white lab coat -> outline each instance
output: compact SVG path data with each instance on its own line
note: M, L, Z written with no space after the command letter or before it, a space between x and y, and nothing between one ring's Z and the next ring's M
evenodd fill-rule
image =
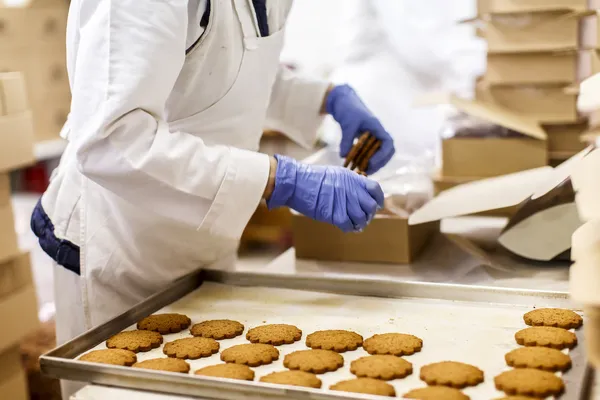
M319 111L328 84L299 78L279 66L285 24L292 0L268 1L270 37L260 37L251 0L213 0L209 24L198 41L203 10L199 0L118 0L72 0L67 31L67 63L73 98L71 113L62 135L70 141L41 203L55 226L55 235L81 246L81 277L55 265L58 343L62 343L115 316L186 273L234 255L242 231L260 201L268 179L269 157L256 153L264 124L280 129L300 144L312 145L321 119Z

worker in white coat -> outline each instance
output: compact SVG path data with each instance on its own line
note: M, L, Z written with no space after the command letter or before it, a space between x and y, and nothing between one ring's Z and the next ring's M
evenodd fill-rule
M287 206L315 219L331 223L348 232L363 229L383 203L383 193L377 183L341 167L308 166L283 156L270 157L256 152L266 122L307 147L315 141L316 131L325 112L331 115L343 127L341 155L346 155L356 137L367 130L383 142L368 166L371 174L388 162L394 152L393 140L350 87L297 78L279 64L286 20L292 0L71 0L67 30L67 64L72 95L72 109L62 134L69 142L64 155L32 217L32 227L46 253L54 259L57 338L60 344L118 315L172 281L192 271L225 259L233 259L242 231L262 198L270 208Z

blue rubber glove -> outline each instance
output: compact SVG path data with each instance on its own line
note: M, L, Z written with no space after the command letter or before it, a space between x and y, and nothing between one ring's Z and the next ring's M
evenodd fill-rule
M275 186L267 204L270 209L287 206L307 216L316 220L333 224L345 232L360 231L372 220L378 208L383 208L384 196L382 190L378 183L342 167L326 166L313 166L300 163L288 157L275 155L278 162L275 180Z
M354 90L349 85L341 85L333 88L326 99L326 111L340 124L342 131L342 138L340 148L340 157L345 158L353 146L354 140L367 131L381 141L381 146L369 161L368 167L366 173L373 174L388 163L395 153L394 143L392 138L379 121L364 104Z

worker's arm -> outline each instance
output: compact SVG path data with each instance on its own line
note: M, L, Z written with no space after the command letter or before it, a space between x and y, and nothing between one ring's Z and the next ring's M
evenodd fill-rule
M70 117L71 139L77 151L78 167L85 176L131 203L191 227L227 237L238 237L266 191L271 159L267 156L226 146L208 146L199 138L182 131L170 131L165 114L165 105L179 75L185 59L188 14L188 1L134 0L80 0L81 34L75 69L73 73L73 105Z
M323 103L330 85L326 82L316 79L309 79L296 74L281 64L272 91L265 128L283 133L292 140L302 146L309 148L315 144L317 137L318 129L324 119Z

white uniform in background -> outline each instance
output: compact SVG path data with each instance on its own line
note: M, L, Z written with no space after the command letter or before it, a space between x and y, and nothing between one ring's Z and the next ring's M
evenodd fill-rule
M68 68L73 97L71 113L63 134L70 142L41 203L54 225L55 235L81 247L81 277L56 264L55 280L58 344L66 341L128 309L177 278L203 266L227 259L233 260L242 231L260 201L268 179L269 157L256 153L265 123L286 132L293 140L305 145L313 144L320 121L319 110L328 85L323 82L300 80L278 65L283 41L283 30L292 0L267 1L270 36L261 38L251 0L211 0L210 19L205 31L200 25L206 1L192 0L72 0L67 31Z

